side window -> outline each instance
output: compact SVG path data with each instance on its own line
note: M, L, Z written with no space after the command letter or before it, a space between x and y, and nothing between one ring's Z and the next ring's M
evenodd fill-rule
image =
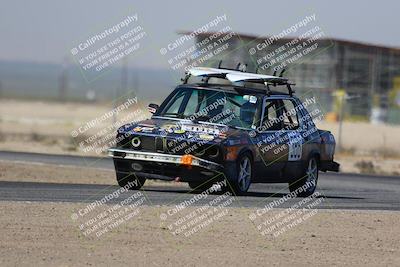
M283 125L285 129L290 130L297 129L299 126L299 115L301 115L297 113L300 112L296 109L293 101L288 99L283 99L282 102L283 106L282 107L282 111Z
M264 111L264 115L262 125L262 129L263 131L274 130L278 130L282 129L282 123L279 118L280 113L278 100L270 99L266 101Z

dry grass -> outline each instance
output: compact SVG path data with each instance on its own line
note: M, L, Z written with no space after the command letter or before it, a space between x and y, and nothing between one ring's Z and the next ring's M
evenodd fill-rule
M111 109L111 105L102 104L66 103L47 103L43 102L7 100L2 99L0 103L0 150L24 151L48 153L99 156L103 155L93 150L85 152L77 145L82 141L112 124L112 120L105 121L87 132L76 137L71 136L71 131L91 120L104 114ZM342 148L336 155L337 160L342 164L342 171L349 172L364 172L370 170L375 173L396 174L400 173L400 150L396 149L400 147L400 126L382 125L374 125L363 122L345 122L343 125ZM338 123L319 122L318 127L322 129L330 130L338 140ZM359 161L371 161L375 168L365 168L360 165ZM119 118L125 118L132 110L120 113Z

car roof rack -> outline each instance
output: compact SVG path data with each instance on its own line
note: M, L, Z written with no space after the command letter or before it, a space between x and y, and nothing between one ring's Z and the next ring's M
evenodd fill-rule
M277 86L286 86L290 96L292 96L295 91L293 90L291 86L296 84L290 82L287 78L282 77L285 70L284 68L280 73L279 76L276 76L276 69L272 75L258 74L258 67L255 73L246 72L247 64L238 63L235 69L223 68L221 66L222 61L219 61L218 68L204 67L196 67L192 68L185 73L185 76L182 80L183 84L187 84L188 81L191 76L198 77L203 77L202 82L208 83L209 78L219 78L228 80L233 83L242 82L250 82L255 83L264 84L268 96L271 94L270 85Z

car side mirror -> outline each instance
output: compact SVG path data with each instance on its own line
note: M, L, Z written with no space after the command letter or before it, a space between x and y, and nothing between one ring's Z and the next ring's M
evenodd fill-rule
M156 112L159 107L159 105L151 103L148 105L148 111L153 114L156 113Z

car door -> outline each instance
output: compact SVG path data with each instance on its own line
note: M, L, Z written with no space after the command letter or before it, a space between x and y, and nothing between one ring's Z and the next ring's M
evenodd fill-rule
M315 153L319 153L321 144L321 138L317 128L313 122L313 118L308 112L299 99L293 99L293 103L295 103L299 119L299 126L298 131L300 132L303 139L302 148L302 154L301 161L307 161L310 154Z
M304 168L304 164L307 162L309 155L313 152L318 152L320 139L318 132L311 118L306 116L308 114L300 100L290 97L280 99L280 108L282 111L283 128L285 129L285 138L287 145L285 170L284 175L286 180L290 180L301 175Z
M294 99L289 97L286 97L279 100L283 126L285 138L285 142L287 145L287 149L285 152L286 163L289 164L293 162L298 162L302 160L303 146L305 141L303 137L303 126L301 123L301 114L299 111L297 103Z
M286 134L283 128L282 115L282 111L280 108L279 98L275 97L264 97L263 108L261 122L258 129L257 140L257 146L261 160L259 168L260 175L260 180L269 182L280 181L282 176L282 171L287 159L285 155L287 148L286 140L284 138Z

